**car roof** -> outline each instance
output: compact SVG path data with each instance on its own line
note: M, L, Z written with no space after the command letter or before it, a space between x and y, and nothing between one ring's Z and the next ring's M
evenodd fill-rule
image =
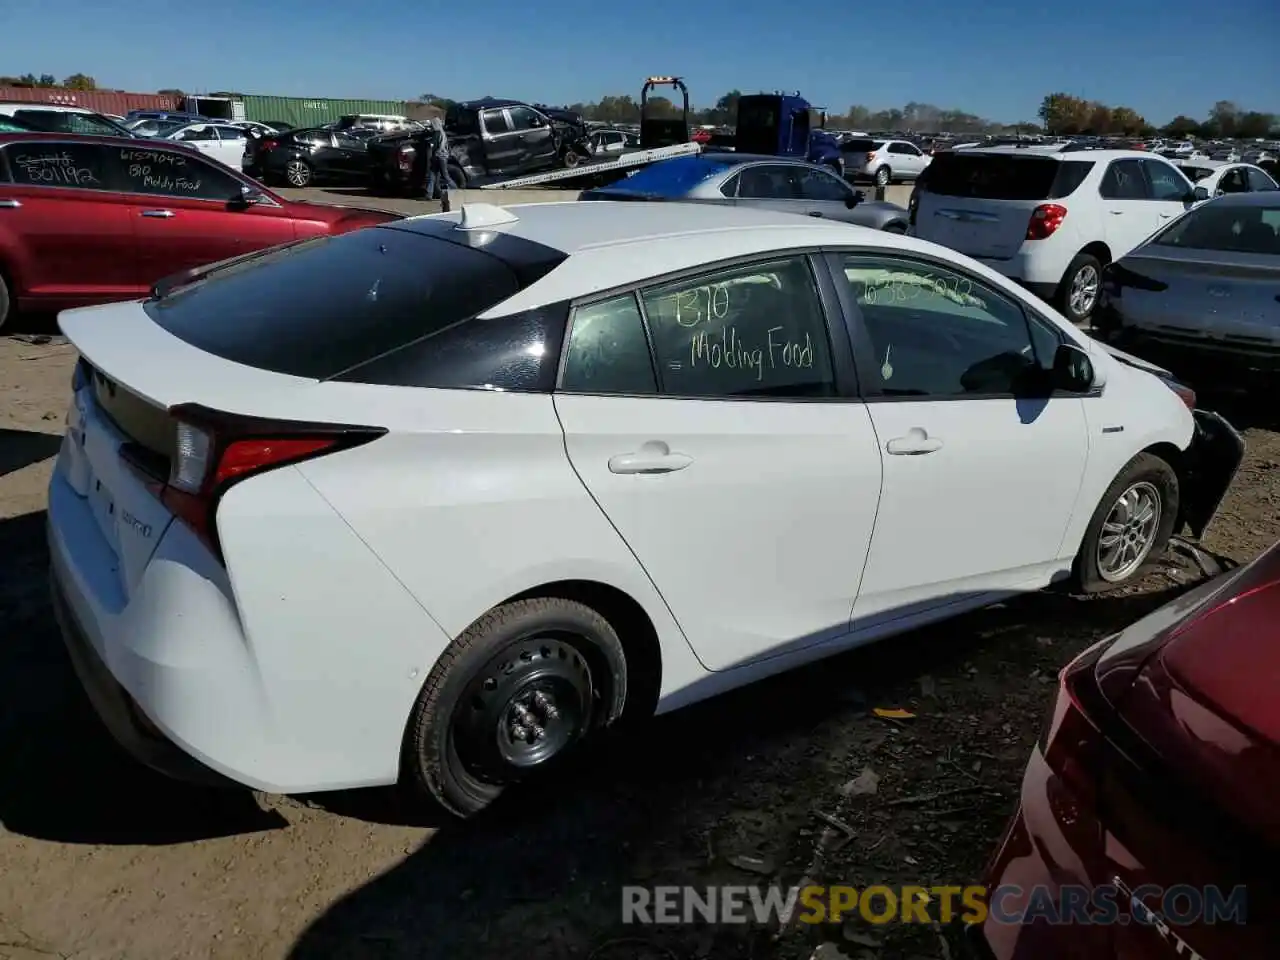
M1226 161L1209 159L1175 159L1172 161L1176 166L1183 167L1193 167L1215 169L1227 166L1244 165Z
M821 166L803 158L761 154L751 154L732 151L721 151L713 149L701 151L697 154L690 155L709 161L730 166L742 165L749 163L769 163L809 167L817 167ZM684 160L684 157L677 157L665 162Z
M1071 150L1035 148L1035 147L1002 146L974 148L965 150L962 155L981 155L985 154L1000 156L1025 155L1067 161L1074 159L1084 159L1103 162L1121 159L1150 159L1157 158L1155 154L1145 151L1117 149L1077 149Z
M160 140L145 138L130 138L126 136L92 135L39 131L41 132L28 132L0 133L0 145L16 142L59 142L93 144L109 146L120 146L122 140L132 145L131 149L144 150L148 148L142 144L163 144L165 149L175 149L194 153L198 155L199 151L178 141Z
M83 107L61 104L30 101L18 101L16 102L0 102L0 111L15 110L43 110L55 112L88 114L96 112Z

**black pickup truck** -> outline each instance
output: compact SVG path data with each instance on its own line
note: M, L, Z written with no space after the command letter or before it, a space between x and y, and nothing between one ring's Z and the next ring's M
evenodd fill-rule
M448 163L453 180L460 187L553 169L563 164L566 154L579 149L588 132L580 116L555 109L539 109L519 101L489 98L455 104L449 108L444 121L451 154ZM374 192L399 193L422 188L426 169L417 156L418 150L430 144L430 132L382 136L369 143L370 187Z

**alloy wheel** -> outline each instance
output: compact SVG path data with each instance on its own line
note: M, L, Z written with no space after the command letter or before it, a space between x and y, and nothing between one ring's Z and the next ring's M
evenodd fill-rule
M1162 508L1160 493L1154 485L1145 480L1134 484L1125 490L1117 500L1104 520L1098 542L1097 565L1099 575L1108 582L1115 583L1125 580L1140 568L1150 553L1160 526Z
M1100 278L1098 270L1091 264L1086 264L1080 268L1072 279L1068 300L1071 310L1075 316L1083 318L1088 317L1092 312L1097 302L1100 284Z
M288 161L286 168L286 178L292 186L301 188L307 186L311 178L311 172L307 164L299 160Z

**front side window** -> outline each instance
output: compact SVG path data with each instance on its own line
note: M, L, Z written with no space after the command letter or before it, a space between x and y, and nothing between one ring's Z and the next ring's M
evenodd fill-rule
M851 196L851 188L841 179L820 169L802 170L799 178L801 195L805 200L820 201L843 201Z
M109 149L95 144L43 142L9 144L3 148L12 181L16 184L85 189L109 189L111 179Z
M226 170L197 157L173 150L120 148L122 189L127 192L179 199L189 199L227 202L241 195L242 183Z
M1104 174L1099 190L1102 198L1120 200L1143 200L1148 199L1146 180L1143 174L1140 161L1135 159L1113 161Z
M896 258L851 254L842 256L842 271L862 315L885 397L951 397L1017 394L1031 371L1052 365L1052 354L1059 339L1047 326L1033 342L1024 312L1016 303L977 280L934 264Z
M654 394L657 388L644 323L635 294L625 295L578 308L574 315L561 378L560 389L575 392L605 394Z
M246 138L245 131L239 128L227 126L223 126L216 129L221 140L228 141L244 141Z
M807 258L799 256L775 261L741 266L649 289L641 294L664 395L736 399L832 397L837 393L825 314Z
M212 127L206 126L201 127L195 127L186 129L174 136L174 139L187 142L218 141L218 136L216 130Z
M531 108L515 106L508 109L508 114L511 120L513 129L517 131L524 131L533 129L539 126L539 117Z
M1152 199L1160 201L1183 201L1190 191L1187 179L1172 166L1161 161L1147 160L1143 162L1149 179Z

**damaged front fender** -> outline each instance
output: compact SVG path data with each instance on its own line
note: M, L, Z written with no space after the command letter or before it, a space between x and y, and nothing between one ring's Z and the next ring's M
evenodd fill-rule
M1215 516L1243 460L1245 444L1239 432L1224 417L1210 411L1198 409L1193 412L1195 430L1192 441L1184 455L1181 473L1180 510L1180 528L1184 525L1193 537L1200 539Z

